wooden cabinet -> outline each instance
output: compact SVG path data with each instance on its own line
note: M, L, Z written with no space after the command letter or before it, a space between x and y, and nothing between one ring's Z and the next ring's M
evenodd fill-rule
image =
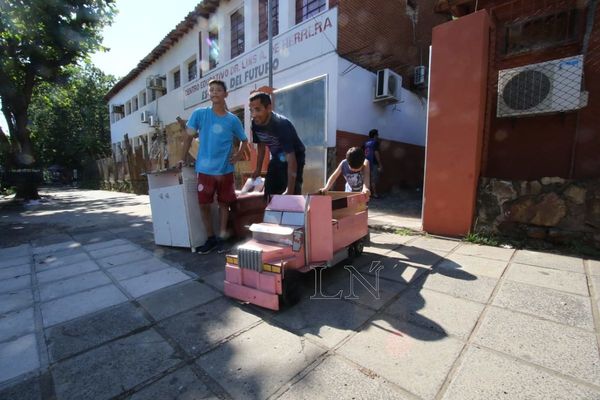
M157 245L181 247L190 247L194 252L197 247L205 243L207 237L205 228L202 220L197 197L197 180L195 170L189 166L180 169L173 169L148 174L149 193L155 241ZM213 229L218 232L218 205L212 204L212 215Z

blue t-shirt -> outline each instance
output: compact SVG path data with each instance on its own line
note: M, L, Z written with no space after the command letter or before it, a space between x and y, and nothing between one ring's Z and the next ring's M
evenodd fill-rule
M242 141L246 141L247 137L244 131L240 119L230 112L223 116L219 116L213 112L212 107L196 109L192 114L187 123L187 127L196 130L199 136L199 147L195 165L196 172L211 175L222 175L230 173L234 171L233 165L229 161L231 155L232 149L233 138L236 137Z
M347 192L361 192L363 188L363 168L356 172L351 170L347 160L342 160L342 169L341 171L346 181L345 190Z
M379 142L376 138L371 138L365 142L364 147L365 152L365 156L369 161L371 166L377 166L378 164L377 159L375 156L375 152L379 150Z

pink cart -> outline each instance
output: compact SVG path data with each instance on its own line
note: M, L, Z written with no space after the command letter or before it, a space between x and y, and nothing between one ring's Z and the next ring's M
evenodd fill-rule
M262 222L251 225L252 238L237 247L237 255L226 256L224 291L227 296L274 310L279 310L281 301L289 306L298 300L298 294L295 290L294 280L298 280L298 274L306 272L315 267L330 267L345 259L354 257L361 254L365 243L369 239L367 197L361 193L330 192L326 195L288 196L280 195L274 196L266 208Z

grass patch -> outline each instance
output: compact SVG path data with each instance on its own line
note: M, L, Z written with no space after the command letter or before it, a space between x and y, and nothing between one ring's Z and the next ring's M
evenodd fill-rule
M411 236L416 235L418 234L414 231L408 228L400 227L402 228L398 228L394 229L393 233L398 235L405 236Z
M475 233L471 232L463 239L466 241L475 244L493 246L500 246L501 243L496 236L492 235L488 235L481 233Z

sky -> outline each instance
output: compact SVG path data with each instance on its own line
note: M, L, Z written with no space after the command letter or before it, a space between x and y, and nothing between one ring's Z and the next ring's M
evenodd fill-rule
M92 62L105 73L115 75L118 79L124 76L130 71L181 21L193 10L200 0L116 0L116 7L119 11L115 17L112 25L105 28L103 32L103 45L109 48L109 52L97 52L91 56ZM6 121L0 115L0 124L4 132L8 132Z

